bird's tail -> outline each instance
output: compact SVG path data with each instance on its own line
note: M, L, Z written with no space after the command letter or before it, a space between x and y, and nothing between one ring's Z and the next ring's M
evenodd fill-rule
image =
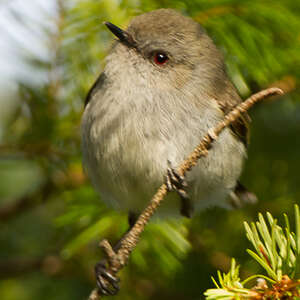
M257 201L257 196L253 193L251 192L244 186L238 181L236 186L234 190L230 194L230 201L233 208L239 208L245 205L250 204L255 204Z

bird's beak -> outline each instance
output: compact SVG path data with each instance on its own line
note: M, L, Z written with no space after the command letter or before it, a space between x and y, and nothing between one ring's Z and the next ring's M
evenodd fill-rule
M109 22L104 22L104 23L107 27L120 41L130 45L133 46L134 44L133 38L132 37L129 33L125 31L113 24Z

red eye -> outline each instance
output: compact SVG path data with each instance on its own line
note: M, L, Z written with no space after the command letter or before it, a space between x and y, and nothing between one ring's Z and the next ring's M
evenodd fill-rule
M154 62L159 65L161 65L167 62L169 58L168 57L165 53L160 52L156 52L158 53L155 53L154 58Z

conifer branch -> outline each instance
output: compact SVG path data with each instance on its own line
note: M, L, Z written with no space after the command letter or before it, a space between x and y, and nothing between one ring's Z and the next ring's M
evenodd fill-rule
M222 274L218 270L218 280L212 279L216 288L207 290L204 294L207 300L225 300L238 299L242 300L289 299L299 299L300 295L300 270L299 266L300 260L300 247L299 249L300 233L299 206L295 205L294 209L295 213L295 232L291 231L288 217L284 214L285 220L285 228L278 225L277 222L270 213L266 213L266 219L259 213L258 221L249 225L246 221L244 224L247 238L252 243L254 250L246 250L250 255L263 268L267 275L255 274L241 281L239 277L239 266L237 266L234 259L232 259L231 270L226 274ZM253 281L256 278L256 284L249 287L249 282Z

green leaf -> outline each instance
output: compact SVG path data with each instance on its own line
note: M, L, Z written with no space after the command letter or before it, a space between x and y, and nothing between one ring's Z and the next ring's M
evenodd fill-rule
M261 266L265 269L269 276L276 280L278 279L277 275L273 269L269 266L267 262L256 254L256 253L249 249L247 249L247 251Z

